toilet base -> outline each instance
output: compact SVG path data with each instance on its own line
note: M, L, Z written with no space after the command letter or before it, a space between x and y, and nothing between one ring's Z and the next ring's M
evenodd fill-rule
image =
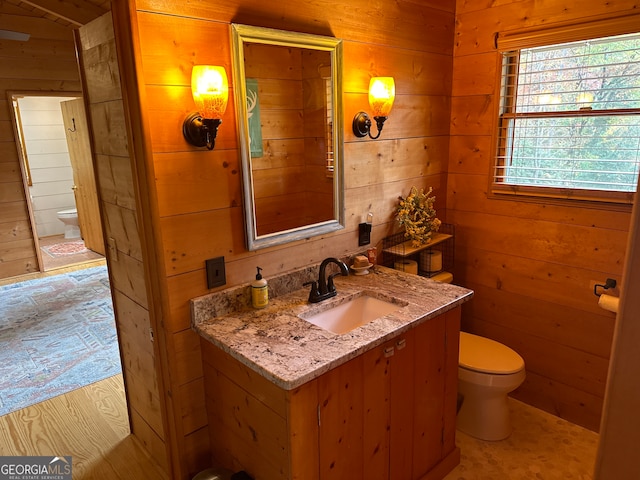
M81 232L79 226L66 224L65 225L64 239L73 239L80 238L81 236Z
M498 392L498 395L480 396L469 394L464 395L460 409L457 416L457 429L462 432L478 439L489 441L497 441L506 439L511 435L512 429L508 404L508 398L505 392Z

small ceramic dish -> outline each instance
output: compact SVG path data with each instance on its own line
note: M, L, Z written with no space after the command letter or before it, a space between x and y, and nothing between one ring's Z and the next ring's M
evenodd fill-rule
M374 265L370 263L367 266L359 267L352 266L350 267L352 271L353 269L354 275L365 275L369 273L368 269L372 267Z

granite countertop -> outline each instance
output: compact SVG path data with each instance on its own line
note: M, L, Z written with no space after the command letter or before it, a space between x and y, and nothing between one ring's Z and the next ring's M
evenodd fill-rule
M291 390L307 382L402 333L471 299L474 291L454 285L439 283L426 278L378 266L367 275L338 276L334 280L338 295L315 305L308 302L309 287L296 287L311 278L316 279L314 270L306 269L298 272L298 276L281 276L272 282L269 277L270 299L267 308L257 310L250 307L249 286L245 285L199 297L191 301L192 313L192 328L202 336L250 368L284 389ZM389 314L341 335L332 333L299 318L300 314L319 312L349 300L362 293L396 303L400 308Z

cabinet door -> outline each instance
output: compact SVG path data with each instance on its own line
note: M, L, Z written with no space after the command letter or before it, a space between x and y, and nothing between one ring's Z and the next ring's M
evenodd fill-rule
M322 376L318 384L320 395L320 479L325 480L331 479L360 478L370 480L411 479L413 404L413 355L409 333L376 348ZM393 402L396 406L395 410L391 408Z
M320 416L319 438L320 480L355 478L371 480L421 479L455 448L455 404L457 388L457 343L459 324L459 308L450 313L428 320L421 325L327 373L318 379L319 410ZM447 332L453 340L447 340Z
M363 411L364 418L363 425L363 456L364 461L363 470L363 479L388 479L390 461L389 450L389 432L391 423L390 412L391 385L389 380L391 362L395 354L394 341L368 351L363 356L363 378L364 382Z
M413 448L414 460L414 467L413 478L419 478L433 468L442 459L443 445L443 419L445 404L445 363L446 359L445 332L445 314L424 323L415 329L415 396Z
M318 378L319 415L319 447L320 479L324 480L339 479L352 479L368 478L362 474L363 458L363 354Z
M458 379L459 351L459 343L461 316L461 308L459 307L446 313L446 358L444 378L444 411L443 450L442 457L449 455L457 448L455 441L457 409Z
M390 402L390 458L389 479L413 479L418 478L413 472L415 413L416 408L415 397L416 387L415 374L416 368L414 355L416 346L413 329L399 336L394 342L395 353L390 362L390 391L391 395Z

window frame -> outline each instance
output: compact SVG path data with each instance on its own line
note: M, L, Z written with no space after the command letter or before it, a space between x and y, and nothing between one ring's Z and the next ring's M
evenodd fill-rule
M514 119L523 118L573 116L622 115L632 112L637 114L637 109L597 110L557 112L534 112L521 114L514 112L514 104L502 105L502 98L510 98L515 103L515 95L503 95L505 87L514 89L518 86L512 83L503 86L502 81L507 67L514 70L507 73L517 79L520 60L520 55L516 53L522 49L540 47L599 38L640 32L640 15L626 15L628 16L603 19L587 23L558 25L548 28L539 28L500 32L496 34L497 66L497 80L495 98L494 126L492 132L492 145L489 196L494 198L504 196L517 196L533 200L549 199L563 201L578 201L583 203L610 204L627 207L633 204L635 192L626 192L555 187L506 184L496 180L507 165L500 161L505 159L507 136L505 131ZM510 53L516 57L515 62L511 67L503 65L503 56Z

